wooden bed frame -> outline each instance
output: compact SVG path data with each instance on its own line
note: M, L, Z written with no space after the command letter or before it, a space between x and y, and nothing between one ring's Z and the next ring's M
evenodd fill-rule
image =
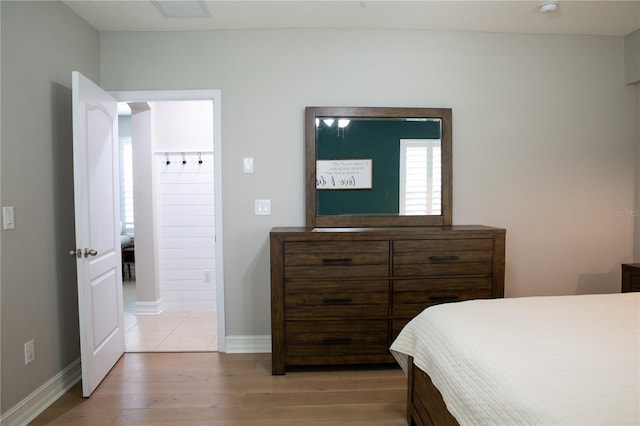
M448 410L445 404L441 394L432 382L428 375L413 363L413 357L408 357L408 383L407 406L407 421L410 426L459 426L458 422Z

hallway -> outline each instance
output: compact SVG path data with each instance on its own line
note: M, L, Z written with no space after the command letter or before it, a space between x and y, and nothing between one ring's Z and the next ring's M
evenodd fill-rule
M184 312L164 312L158 315L135 315L135 280L124 280L123 284L124 302L125 352L214 352L218 350L217 319L217 313L212 311Z

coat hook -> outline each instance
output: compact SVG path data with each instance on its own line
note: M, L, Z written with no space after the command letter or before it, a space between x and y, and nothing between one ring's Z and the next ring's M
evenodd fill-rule
M198 152L198 163L201 164L203 163L202 156L201 152Z
M181 153L182 159L182 163L183 165L187 164L187 162L185 158L185 153L183 153L185 152Z
M166 165L170 165L169 154L170 153L165 153Z

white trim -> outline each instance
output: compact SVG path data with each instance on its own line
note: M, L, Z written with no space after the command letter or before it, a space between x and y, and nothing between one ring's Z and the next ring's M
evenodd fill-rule
M161 101L194 100L211 100L219 102L220 94L220 89L196 90L171 90L115 91L110 91L109 93L120 102L138 102Z
M209 90L166 90L144 91L113 91L109 93L120 102L136 102L182 100L213 100L213 111L214 117L213 121L214 131L214 163L215 219L216 235L215 248L216 254L215 258L216 266L217 316L218 352L226 352L226 335L224 294L223 245L222 184L222 148L221 115L221 90L217 89Z
M163 301L160 299L154 302L136 302L136 315L157 315L161 314L164 310Z
M23 425L27 424L33 420L72 387L81 380L81 365L80 358L78 358L64 369L29 395L5 413L0 419L0 424L8 426L17 425Z
M262 336L226 336L226 342L227 344L226 349L226 353L272 353L271 335L264 335Z
M218 352L226 352L226 338L225 305L224 291L223 232L222 185L222 153L221 110L221 93L218 89L214 94L214 180L214 201L215 207L214 211L216 239L215 240L215 266L217 295L216 295L218 318L217 317L218 337Z

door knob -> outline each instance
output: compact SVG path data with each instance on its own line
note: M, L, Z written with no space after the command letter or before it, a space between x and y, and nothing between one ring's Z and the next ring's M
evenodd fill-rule
M87 257L91 256L95 256L98 254L97 250L93 249L84 248L84 256Z

